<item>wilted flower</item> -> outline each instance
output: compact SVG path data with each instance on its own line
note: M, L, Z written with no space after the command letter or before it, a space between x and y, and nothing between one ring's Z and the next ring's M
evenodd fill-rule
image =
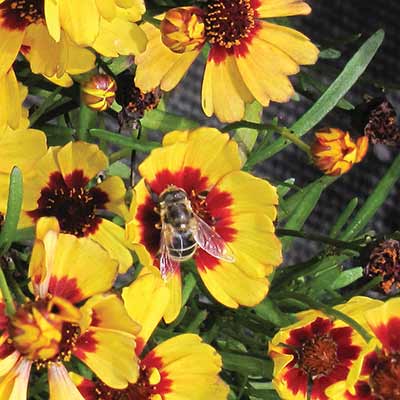
M130 287L123 289L123 298L128 312L132 319L140 323L142 328L136 339L136 353L139 358L140 373L138 381L121 390L112 389L99 379L89 380L74 374L73 378L80 392L86 400L98 400L107 399L120 400L124 399L129 400L172 399L225 400L228 394L228 388L218 375L222 366L222 361L220 356L213 347L203 342L199 336L194 334L180 334L163 342L149 351L144 350L148 340L165 312L170 294L158 272L152 268L143 270L137 280Z
M82 98L85 105L92 109L96 111L104 111L108 109L112 104L115 98L117 88L115 80L109 75L105 74L95 74L86 82L82 86Z
M259 303L267 294L269 285L268 277L282 261L281 244L275 234L274 221L277 214L276 206L278 199L275 188L267 182L240 170L241 162L237 143L214 128L201 128L191 131L173 131L163 138L163 147L153 150L149 157L138 167L143 178L136 186L131 208L131 220L127 225L127 235L130 242L143 245L159 268L173 293L165 319L170 322L178 316L181 306L181 274L178 260L193 257L202 280L212 295L226 306L235 308L241 305L251 306ZM182 236L160 220L160 200L172 188L181 201L178 207L191 221ZM176 246L176 252L167 246ZM229 249L233 255L227 255Z
M386 97L379 97L377 98L369 98L355 109L352 114L352 123L356 129L363 132L370 140L374 144L383 144L391 146L398 146L400 143L400 127L397 122L397 117L396 112L393 106Z
M210 47L204 75L202 90L202 107L207 116L214 114L222 121L230 122L243 119L245 105L256 100L264 106L268 106L271 101L286 102L293 96L294 91L288 77L299 72L299 65L314 64L318 57L318 49L302 34L290 28L268 22L264 19L311 13L311 8L303 1L262 0L258 1L246 0L235 1L227 0L209 0L203 9L194 6L173 8L161 17L161 30L146 22L143 26L149 41L144 53L135 58L137 69L135 83L144 93L160 86L163 91L172 90L179 82L207 43Z
M400 288L400 243L396 240L389 239L378 244L371 252L368 263L365 270L365 275L370 278L377 276L381 276L382 280L379 287L387 294L391 292L392 289L396 288Z
M50 400L80 399L80 394L69 376L64 362L68 362L73 355L84 363L110 386L121 389L138 380L138 368L135 353L135 335L140 327L129 318L121 301L115 294L102 294L111 289L118 267L117 262L111 259L105 250L89 239L80 240L71 235L59 234L59 226L54 218L42 218L37 225L36 239L29 268L29 274L34 300L18 306L15 315L7 317L3 301L1 304L0 330L2 334L0 344L1 371L0 390L1 398L11 398L26 399L30 372L33 366L38 370L47 369L48 375Z
M62 232L67 233L80 237L90 237L104 247L120 264L120 272L125 272L132 264L132 256L126 245L123 228L100 215L100 212L108 211L124 218L128 218L128 211L125 201L126 190L122 178L115 176L111 176L100 182L90 185L91 180L95 178L98 173L105 170L108 166L108 160L106 156L96 145L78 141L69 143L62 147L50 147L47 152L37 163L34 170L26 180L24 204L24 216L28 217L31 226L42 216L53 216L57 218Z
M274 360L273 386L281 398L287 400L325 400L329 399L337 400L342 397L327 396L325 392L330 386L346 380L351 367L357 359L365 342L353 328L340 320L332 320L319 311L310 310L296 314L298 322L279 331L273 338L269 345L269 356ZM360 323L365 324L363 313L380 305L380 301L362 297L355 297L345 304L333 307Z
M315 141L311 147L311 149L314 159L315 165L327 175L341 175L349 171L355 163L359 163L366 155L368 148L368 138L364 136L358 138L356 142L352 140L349 133L336 128L331 128L319 131L315 135Z

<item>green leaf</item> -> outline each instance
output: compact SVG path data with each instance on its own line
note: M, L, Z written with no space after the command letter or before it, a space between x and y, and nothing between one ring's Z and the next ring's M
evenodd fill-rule
M400 153L395 159L392 164L366 201L362 207L358 212L343 234L339 238L343 240L348 240L353 238L362 231L362 230L368 223L389 195L395 184L400 177Z
M339 101L351 88L363 73L370 62L381 45L384 38L384 30L379 30L369 38L360 48L347 64L336 79L318 100L297 122L292 125L291 129L298 137L302 136L314 127L336 106ZM252 158L251 163L247 165L249 168L262 161L271 157L289 145L290 141L280 138L263 150L263 152Z
M30 120L30 126L33 126L38 119L52 106L56 98L59 95L60 91L64 88L60 87L59 87L50 93L40 105L33 113L29 118Z
M109 166L108 170L108 174L114 176L118 176L124 179L128 179L130 177L131 171L130 167L120 161L115 162Z
M271 299L267 297L258 305L254 309L255 313L259 316L265 320L270 322L276 326L282 327L290 324L294 322L290 315L282 312L279 308Z
M341 54L341 52L335 49L331 48L328 48L321 51L320 50L319 57L321 59L327 59L331 60L332 59L336 59L340 58Z
M141 120L142 127L154 130L158 130L162 132L167 132L175 130L179 130L192 129L197 127L200 125L194 121L187 118L156 109L147 112Z
M245 375L257 376L261 376L271 378L272 374L273 366L271 361L267 359L262 359L242 354L231 353L222 351L220 354L223 360L223 366L226 370L239 372Z
M90 135L97 138L114 144L125 148L132 149L143 152L148 152L155 148L160 146L159 142L147 141L140 141L132 137L122 136L124 135L101 129L90 129L89 131Z
M342 272L338 278L332 283L331 288L336 290L347 286L351 284L363 276L363 268L361 267L358 267L343 271Z
M336 238L343 227L348 221L357 206L358 202L358 198L353 198L348 204L342 213L341 213L336 222L331 229L329 236L333 238Z
M196 279L192 273L190 273L186 275L184 279L184 283L182 293L182 306L186 305L187 302L196 286Z
M15 238L22 205L23 195L23 179L21 171L18 167L14 167L10 175L9 196L8 194L7 212L5 217L5 221L1 229L0 236L0 256L5 254L7 252Z

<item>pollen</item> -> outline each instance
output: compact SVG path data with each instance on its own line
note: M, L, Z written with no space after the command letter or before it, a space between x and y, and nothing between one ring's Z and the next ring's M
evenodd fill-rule
M250 38L255 26L255 11L251 4L250 0L239 0L235 1L227 0L213 0L208 2L205 20L205 25L206 35L209 43L217 45L229 49L235 46L239 46L245 40Z
M328 334L311 338L304 343L299 351L299 365L306 373L312 377L325 376L329 375L338 363L337 352L337 344Z
M44 22L44 0L6 0L0 4L0 16L3 20L3 26L12 30L23 30L29 25L35 23L40 23Z

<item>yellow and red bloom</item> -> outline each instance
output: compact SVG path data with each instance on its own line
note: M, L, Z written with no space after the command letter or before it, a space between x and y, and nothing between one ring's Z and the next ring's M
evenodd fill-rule
M235 308L241 305L252 306L259 303L267 294L269 285L268 277L282 261L281 244L274 232L274 221L277 213L276 208L278 200L275 188L267 182L240 170L241 164L237 143L230 139L228 134L223 134L212 128L199 128L192 131L174 131L164 136L163 147L153 150L149 157L138 167L143 178L136 186L131 208L131 220L127 225L127 237L133 243L141 244L149 252L154 263L159 265L161 240L160 227L160 216L156 211L157 206L147 188L146 183L157 196L172 185L185 191L195 214L208 224L224 241L232 251L235 261L230 262L217 259L198 247L193 257L200 276L213 297L226 306ZM178 264L173 271L165 277L172 294L165 320L170 321L175 319L181 309L181 278Z
M205 400L226 400L229 389L218 375L222 366L221 358L214 348L203 342L199 336L194 334L181 334L165 341L149 351L144 351L147 342L165 312L170 294L158 271L153 268L145 268L135 282L123 290L123 298L128 312L132 319L140 323L142 328L136 339L136 352L139 358L140 374L137 382L122 390L116 390L111 388L98 379L91 381L76 375L73 376L79 390L86 400L112 399L117 400L123 399L130 400L168 400L188 399Z
M400 398L400 298L394 298L387 301L379 307L366 311L365 318L369 327L375 336L363 349L357 361L351 370L345 386L341 385L332 389L331 396L341 395L344 400L395 400Z
M349 133L336 128L330 128L325 130L320 131L315 134L315 141L311 148L315 164L318 168L326 174L335 176L344 174L350 170L354 164L362 161L368 150L368 138L364 136L359 137L356 142L352 140Z
M78 239L72 235L60 234L57 220L53 218L43 218L37 224L36 239L29 268L29 274L34 300L18 306L14 316L7 317L2 303L0 355L1 376L0 383L1 398L14 398L25 399L31 367L35 367L39 370L47 368L51 400L82 399L79 393L69 376L67 370L63 363L73 356L83 362L110 386L121 389L138 379L137 360L135 354L135 335L140 328L127 314L122 302L116 295L103 293L111 289L118 267L117 262L111 259L106 251L90 239Z
M60 225L61 232L72 234L78 237L90 237L104 247L112 257L118 260L120 265L120 272L125 272L132 264L132 255L126 246L124 229L102 216L107 211L118 215L125 219L128 215L128 209L125 203L126 190L122 179L116 176L112 176L107 178L99 184L89 185L99 172L104 171L108 166L108 160L106 156L96 145L83 142L71 142L62 147L50 147L47 152L37 163L34 170L26 182L24 202L24 216L29 217L30 225L34 224L40 217L56 217Z
M158 86L165 91L171 90L176 86L207 43L210 47L204 74L202 90L202 104L204 112L208 117L215 113L221 121L232 122L243 118L245 105L256 100L264 106L268 106L271 101L286 102L293 96L294 91L288 77L299 72L299 65L307 65L314 64L318 57L318 49L303 35L295 30L268 22L263 19L287 16L310 14L311 8L302 0L242 0L233 2L229 0L210 0L203 9L196 7L181 7L172 9L162 16L161 31L148 23L143 25L149 41L146 51L134 59L137 65L136 84L143 91L149 91Z
M279 331L269 344L269 356L274 360L273 386L281 398L287 400L318 400L337 399L342 397L328 397L326 391L330 386L345 382L352 366L357 360L363 348L365 342L353 328L340 320L332 320L321 312L313 310L297 313L298 322ZM382 302L364 297L355 297L345 304L333 307L354 319L365 326L364 312L379 306ZM309 384L312 385L309 393Z

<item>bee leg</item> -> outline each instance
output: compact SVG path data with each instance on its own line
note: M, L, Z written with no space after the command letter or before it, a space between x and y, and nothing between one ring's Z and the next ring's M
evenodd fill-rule
M159 215L160 215L160 211L159 211L158 207L154 207L153 210L153 211Z
M154 225L156 229L161 230L162 226L161 227L161 223L157 223Z

